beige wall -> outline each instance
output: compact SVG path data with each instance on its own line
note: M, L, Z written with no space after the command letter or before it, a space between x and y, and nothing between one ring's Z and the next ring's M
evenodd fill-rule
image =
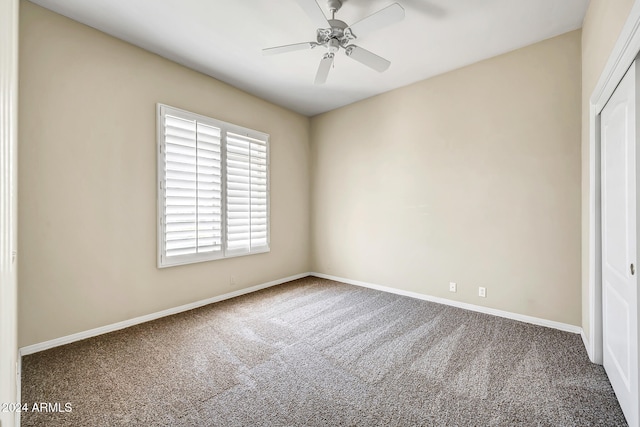
M581 322L580 273L580 31L576 31L312 118L312 157L312 268L319 272L577 325ZM458 282L458 293L448 293L448 281ZM478 285L487 287L487 299L477 297Z
M20 163L19 224L20 263L19 346L26 346L310 270L538 317L588 327L586 305L581 317L580 258L580 119L581 36L583 44L583 104L590 93L633 1L592 0L582 36L576 31L321 115L310 120L27 2L21 2L20 41ZM271 134L271 253L158 270L156 266L155 147L155 105L158 101ZM487 286L487 299L477 298L477 286ZM458 294L448 293L448 281L458 282ZM584 226L586 201L583 197L583 239L588 238Z
M22 1L20 14L19 203L19 346L28 345L139 316L309 270L309 119L274 105L27 2ZM157 101L271 134L271 253L163 269L156 269L156 152L155 111ZM235 286L230 286L230 275L236 278Z
M582 168L582 326L586 336L589 337L590 330L589 295L589 271L590 267L589 254L589 239L590 235L589 224L590 219L589 214L590 199L589 188L589 100L618 37L633 5L634 0L591 0L583 25L582 44Z

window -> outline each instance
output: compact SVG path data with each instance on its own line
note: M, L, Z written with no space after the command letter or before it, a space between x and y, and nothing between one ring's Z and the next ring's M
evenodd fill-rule
M269 252L269 226L268 135L213 119L159 104L158 113L158 266L163 267L265 252Z

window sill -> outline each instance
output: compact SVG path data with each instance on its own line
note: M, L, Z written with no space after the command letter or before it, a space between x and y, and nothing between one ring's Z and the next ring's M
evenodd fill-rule
M271 248L267 247L265 248L260 248L248 253L233 253L225 255L221 255L209 258L205 257L192 257L179 259L170 261L166 261L162 264L161 260L158 260L157 268L162 269L176 266L209 262L210 261L215 261L246 256L269 253Z

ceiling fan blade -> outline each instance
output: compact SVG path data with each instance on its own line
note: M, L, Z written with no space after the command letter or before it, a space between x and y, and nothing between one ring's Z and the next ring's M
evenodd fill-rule
M326 82L332 63L333 65L334 58L333 54L326 54L320 62L314 83L317 85L323 84Z
M312 49L318 43L312 42L305 42L303 43L299 43L280 46L262 49L263 55L272 55L301 50Z
M357 22L349 27L348 29L356 38L371 32L403 20L405 16L404 8L398 3L394 3Z
M330 28L328 21L322 10L316 1L317 0L297 0L299 5L305 12L317 28Z
M363 48L353 45L349 45L346 50L346 55L355 60L379 72L383 72L387 70L391 63L387 60Z

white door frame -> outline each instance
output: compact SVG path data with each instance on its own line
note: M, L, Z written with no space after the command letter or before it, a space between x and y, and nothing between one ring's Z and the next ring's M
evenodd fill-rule
M17 204L17 153L18 77L18 28L19 0L0 0L0 350L0 402L19 402L18 382L17 313ZM0 412L0 422L3 427L11 427L19 424L19 413Z
M640 1L636 0L608 60L590 99L589 106L589 252L589 293L588 297L590 318L589 333L588 337L583 336L590 360L595 363L602 364L603 351L602 300L601 220L600 216L601 208L600 161L600 113L629 68L640 50Z

